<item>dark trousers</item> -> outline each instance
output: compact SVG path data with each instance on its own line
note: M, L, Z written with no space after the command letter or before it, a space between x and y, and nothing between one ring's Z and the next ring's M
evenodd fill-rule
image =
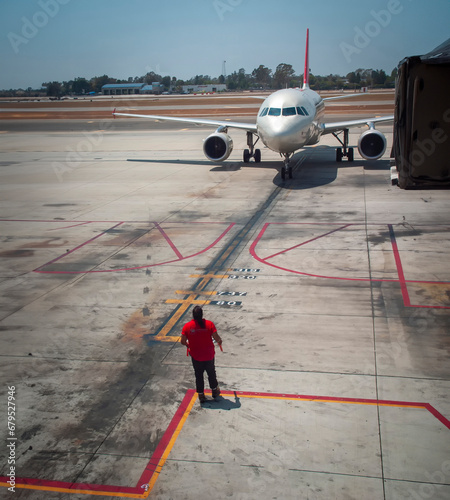
M197 393L204 393L204 379L203 375L205 370L207 372L209 383L210 388L213 389L217 388L218 384L216 376L214 359L207 361L198 361L191 357L195 373L196 383L196 389Z

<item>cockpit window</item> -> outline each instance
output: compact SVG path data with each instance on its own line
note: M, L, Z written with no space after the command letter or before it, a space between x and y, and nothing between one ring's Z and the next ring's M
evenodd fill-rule
M260 114L261 117L266 115L273 116L294 116L297 114L303 116L307 116L309 115L305 107L301 106L302 107L287 107L282 109L280 108L264 108Z
M281 114L281 108L270 108L268 114L268 115L273 116L280 116Z
M283 108L282 114L284 115L282 116L292 116L296 115L296 108L294 107L289 107L287 108Z
M300 107L295 108L297 109L297 113L300 115L305 116L309 116L309 115L305 107L302 106Z

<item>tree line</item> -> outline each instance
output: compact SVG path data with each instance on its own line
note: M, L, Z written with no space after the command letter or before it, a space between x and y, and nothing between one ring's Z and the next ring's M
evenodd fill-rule
M11 96L26 95L30 96L45 95L58 98L65 95L87 95L91 93L100 93L104 84L142 83L151 84L158 81L166 91L181 92L183 85L227 84L228 90L272 90L276 89L302 87L303 75L296 75L291 64L282 63L277 66L275 72L263 65L248 73L242 68L226 76L212 77L208 75L198 75L188 80L180 80L175 77L158 75L154 72L150 72L143 76L130 77L126 79L118 79L105 75L89 79L78 77L73 80L60 82L56 81L42 83L43 89L35 90L31 88L20 90L1 91L0 96ZM310 85L313 90L356 89L363 87L378 88L394 88L397 69L393 70L388 77L384 70L358 69L344 76L332 74L325 76L310 74Z

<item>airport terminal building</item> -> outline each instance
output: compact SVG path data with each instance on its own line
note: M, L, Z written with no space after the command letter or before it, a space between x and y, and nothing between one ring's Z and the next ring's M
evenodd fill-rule
M212 93L226 91L227 87L226 84L208 84L204 85L183 85L182 87L183 93Z
M122 95L145 94L161 94L165 88L160 82L153 82L151 85L144 83L107 84L102 87L102 91L103 95ZM185 94L212 93L226 91L228 87L224 84L208 84L206 85L186 85L182 86L182 92Z
M144 94L159 94L163 91L164 87L158 82L154 82L150 85L143 83L136 83L114 84L107 84L102 87L102 91L103 95L121 95Z

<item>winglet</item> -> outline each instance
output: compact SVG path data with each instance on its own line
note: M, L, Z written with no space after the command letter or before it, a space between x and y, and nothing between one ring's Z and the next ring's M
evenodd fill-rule
M309 89L309 37L309 29L307 29L306 38L305 62L304 73L303 89Z
M114 108L113 112L113 116L115 120L115 118L116 108Z

